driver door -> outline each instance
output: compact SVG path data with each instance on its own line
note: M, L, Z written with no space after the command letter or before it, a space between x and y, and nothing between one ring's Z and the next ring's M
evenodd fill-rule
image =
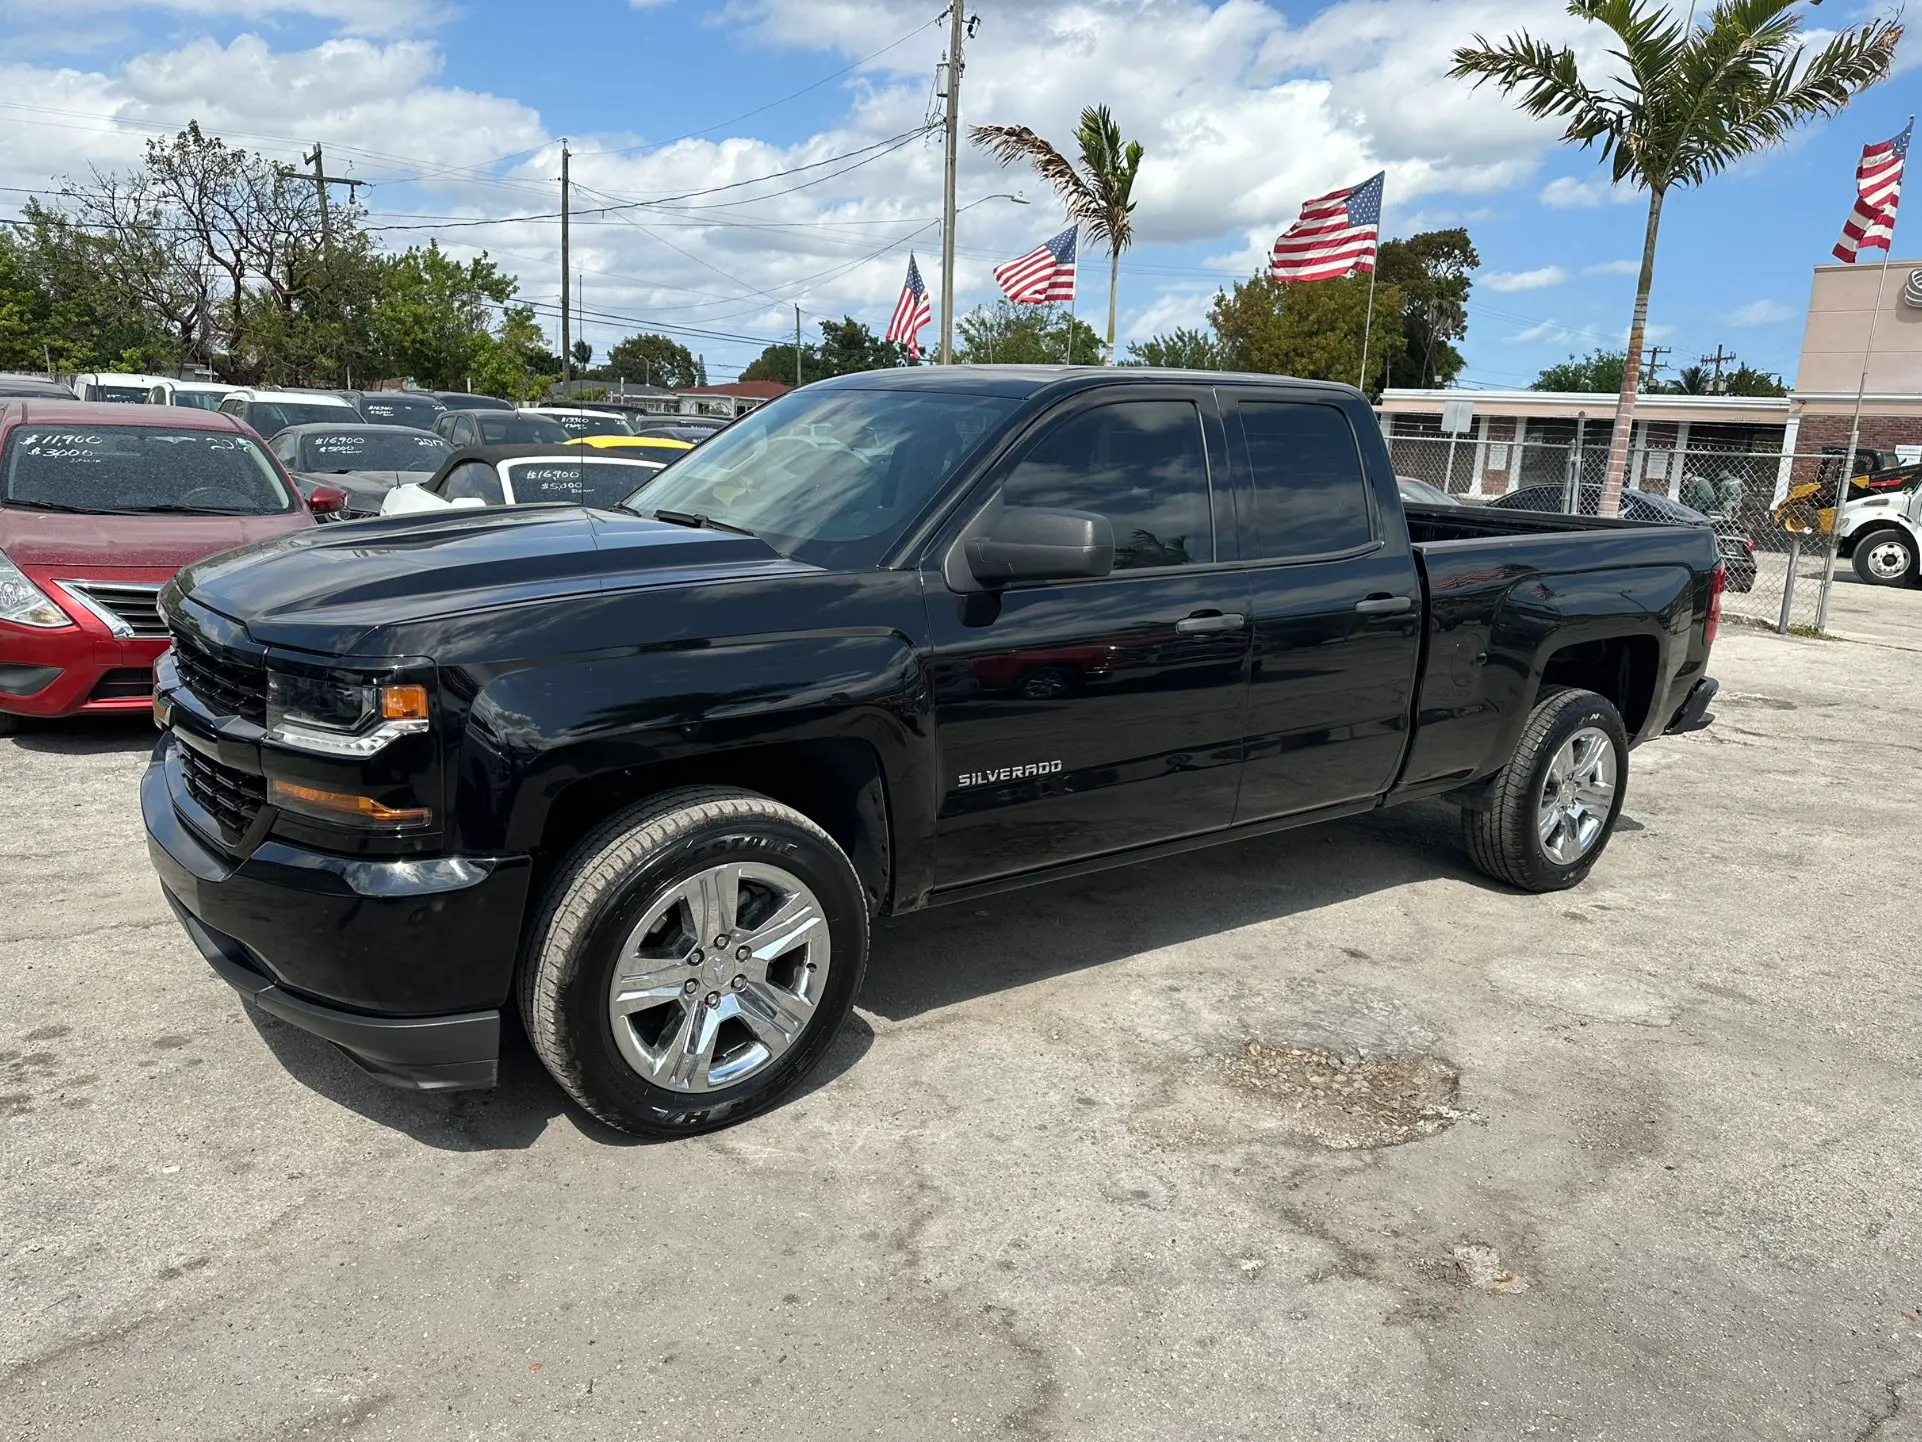
M934 660L936 725L943 770L936 850L937 891L1229 826L1234 816L1251 645L1249 580L1239 568L1224 435L1211 391L1205 388L1128 388L1125 400L1106 390L1074 399L1014 453L979 502L1096 512L1110 520L1116 547L1115 570L1104 578L1008 585L999 591L962 596L948 589L938 567L924 571Z

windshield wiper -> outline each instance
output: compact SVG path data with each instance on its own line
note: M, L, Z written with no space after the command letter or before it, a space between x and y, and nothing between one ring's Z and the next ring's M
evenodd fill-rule
M166 503L115 513L117 514L175 514L198 515L249 515L261 513L248 509L195 507Z
M714 529L755 538L755 532L717 519L701 513L692 513L666 509L658 509L651 512L656 519L687 527Z
M53 502L20 500L8 498L4 501L5 505L13 508L74 514L99 515L127 515L135 512L122 509L71 505Z

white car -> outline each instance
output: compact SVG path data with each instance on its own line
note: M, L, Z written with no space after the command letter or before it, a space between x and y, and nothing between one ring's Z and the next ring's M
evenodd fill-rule
M221 403L227 396L235 393L238 388L214 382L175 380L162 378L156 381L148 397L149 404L179 406L211 411L220 409Z
M467 449L448 459L431 479L418 484L401 484L386 494L380 515L430 514L456 508L557 504L611 508L646 484L663 468L664 462L612 456L589 450L500 446Z
M270 439L288 426L314 424L358 425L364 421L357 408L337 394L310 390L263 388L239 388L223 397L217 409L247 423L261 438Z
M1841 511L1840 552L1850 558L1858 578L1872 585L1907 586L1918 582L1918 558L1922 556L1922 480L1898 490L1869 495L1848 502Z
M150 403L154 387L162 383L164 378L136 373L88 373L75 376L72 384L75 396L81 401L138 404Z

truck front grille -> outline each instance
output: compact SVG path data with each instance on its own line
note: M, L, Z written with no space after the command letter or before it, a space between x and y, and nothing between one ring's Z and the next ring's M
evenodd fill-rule
M267 680L264 663L260 658L216 649L194 635L177 627L172 632L174 654L182 683L214 714L238 716L257 725L265 725Z
M239 771L204 756L190 747L181 744L179 751L185 785L193 799L235 837L246 832L265 803L266 784L264 778Z

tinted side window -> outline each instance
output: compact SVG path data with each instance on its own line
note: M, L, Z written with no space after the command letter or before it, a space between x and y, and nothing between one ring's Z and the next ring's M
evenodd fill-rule
M1083 510L1107 516L1114 530L1116 570L1156 568L1214 561L1215 551L1208 473L1198 408L1186 401L1133 401L1101 406L1066 419L1047 431L1015 465L1002 488L1007 505Z
M484 462L470 461L455 468L440 486L440 493L445 500L477 498L489 505L504 505L504 492L498 476L492 466Z
M1254 485L1258 555L1269 558L1315 556L1349 550L1373 540L1368 494L1356 441L1346 416L1336 407L1307 403L1243 401L1238 408L1248 449Z

